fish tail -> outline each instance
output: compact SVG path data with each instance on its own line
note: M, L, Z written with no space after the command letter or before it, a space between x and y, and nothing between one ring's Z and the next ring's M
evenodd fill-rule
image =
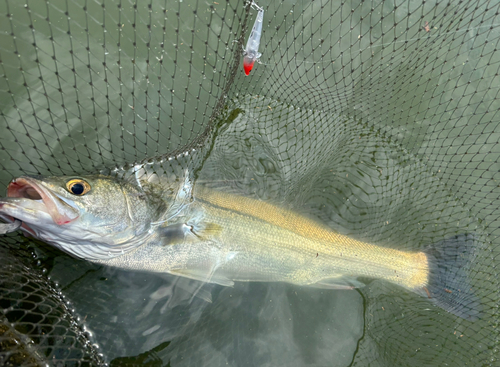
M428 261L429 273L427 286L419 289L418 293L430 299L433 303L451 313L462 318L473 321L479 319L481 312L481 303L478 297L474 293L468 272L471 264L475 256L474 251L475 236L472 234L462 234L444 240L431 246L426 252Z

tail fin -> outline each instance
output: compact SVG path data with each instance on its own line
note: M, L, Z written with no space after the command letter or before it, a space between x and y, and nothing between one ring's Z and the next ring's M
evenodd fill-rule
M474 293L469 279L468 270L470 263L475 259L475 238L473 234L462 234L444 240L434 245L426 251L430 270L430 274L427 287L417 292L431 299L433 303L451 313L462 318L473 321L479 319L481 312L481 303L478 297Z

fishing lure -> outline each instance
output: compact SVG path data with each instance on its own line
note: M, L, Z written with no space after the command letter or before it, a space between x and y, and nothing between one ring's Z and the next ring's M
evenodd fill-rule
M257 17L253 26L244 51L243 56L243 67L246 75L248 76L253 67L255 62L261 57L261 53L258 52L262 32L264 12L264 9L260 7L253 2L249 5L254 7L258 10Z

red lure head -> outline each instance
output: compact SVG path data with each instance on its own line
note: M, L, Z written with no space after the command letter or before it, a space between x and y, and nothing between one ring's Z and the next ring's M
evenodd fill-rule
M243 61L243 66L245 74L248 76L254 65L255 61L255 59L249 59L245 57Z

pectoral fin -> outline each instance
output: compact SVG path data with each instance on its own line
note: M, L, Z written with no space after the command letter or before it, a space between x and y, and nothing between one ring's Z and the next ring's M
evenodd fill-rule
M216 237L221 233L222 229L223 228L219 225L214 223L204 223L203 225L197 226L192 226L192 232L198 237L203 240L208 240L212 238Z
M165 245L174 244L185 244L211 240L216 237L221 233L222 229L220 225L213 223L192 224L188 223L178 224L165 227L160 229L160 234Z

